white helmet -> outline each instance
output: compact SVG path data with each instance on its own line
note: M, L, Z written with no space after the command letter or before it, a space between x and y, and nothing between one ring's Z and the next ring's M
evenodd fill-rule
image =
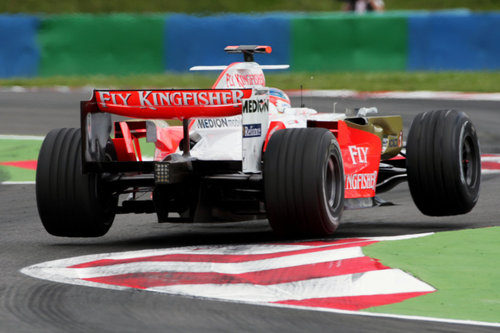
M282 90L275 88L269 88L270 112L271 113L284 113L286 108L290 108L291 107L291 103L289 97Z

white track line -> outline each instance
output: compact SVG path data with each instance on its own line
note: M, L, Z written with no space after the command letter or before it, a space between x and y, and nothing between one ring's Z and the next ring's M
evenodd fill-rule
M427 232L429 233L410 234L406 235L390 236L384 236L370 237L366 237L366 239L378 241L391 241L404 240L418 238L434 235L434 232Z
M34 185L35 183L35 181L5 181L0 183L2 185Z
M299 309L313 311L317 311L334 313L339 314L359 316L370 317L376 317L418 321L435 322L452 324L463 325L479 326L492 327L500 327L500 323L495 323L479 321L454 319L440 318L420 316L403 315L393 314L378 313L361 311L355 311L343 310L324 308L314 308L302 306L287 305L283 304L270 303L266 303L265 306L294 309ZM250 302L246 302L242 301L237 303L242 303L257 304ZM263 305L262 303L257 305Z
M42 141L44 140L44 136L40 136L22 135L0 135L0 140L31 140Z

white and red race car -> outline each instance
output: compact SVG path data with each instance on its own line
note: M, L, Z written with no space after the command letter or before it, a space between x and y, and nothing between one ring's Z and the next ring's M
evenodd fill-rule
M408 180L411 193L418 208L425 214L437 216L468 213L477 202L480 182L480 153L476 132L467 114L451 110L424 112L414 119L404 153L402 117L398 116L379 116L375 108L363 108L343 113L321 113L306 107L292 107L288 96L279 89L266 87L263 70L287 68L287 65L260 65L253 61L253 53L270 53L270 46L227 46L226 52L243 54L245 61L223 66L196 66L192 70L223 70L211 89L111 90L95 90L90 101L81 101L81 129L55 129L46 136L39 155L36 182L37 205L42 223L51 235L73 237L94 237L104 235L110 227L117 213L156 213L160 222L216 222L268 218L273 230L280 234L300 236L323 236L332 234L336 230L344 209L371 207L377 205L376 194L390 189L402 181ZM139 138L145 138L156 146L154 160L142 160ZM126 121L112 121L111 114L139 119ZM182 119L182 126L169 126L165 119Z

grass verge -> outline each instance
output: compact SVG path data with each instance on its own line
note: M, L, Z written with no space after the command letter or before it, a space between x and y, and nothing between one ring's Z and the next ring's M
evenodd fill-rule
M26 161L27 160L36 160L42 143L40 140L22 140L0 139L0 162ZM35 171L33 170L10 166L0 165L0 181L35 181Z
M306 89L347 89L363 91L373 91L396 90L409 91L420 90L443 91L499 92L500 71L491 72L386 72L382 73L374 72L324 73L317 72L309 73L278 73L266 72L267 85L287 89L300 89L301 84ZM201 73L178 74L168 73L164 74L151 74L120 76L106 76L102 75L86 76L66 76L0 79L0 86L7 87L15 86L32 87L51 87L58 86L81 87L87 86L95 88L209 88L215 81L219 73Z
M20 161L37 160L39 151L42 144L42 140L26 140L4 139L0 139L0 162L9 162ZM34 181L35 179L36 171L28 169L12 166L0 165L0 182L5 181ZM154 155L154 143L147 143L144 138L139 140L140 142L141 152L143 157L152 158Z
M500 290L497 285L500 280L500 268L497 261L500 256L500 227L487 228L437 233L431 236L407 240L382 242L363 248L365 255L379 259L385 265L407 271L436 288L436 292L407 300L401 303L371 308L366 311L372 312L400 314L455 319L500 322Z

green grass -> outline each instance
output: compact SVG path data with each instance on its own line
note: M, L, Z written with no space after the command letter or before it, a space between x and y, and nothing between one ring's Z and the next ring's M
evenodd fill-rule
M350 73L294 73L266 74L267 85L287 89L299 89L301 84L306 89L349 89L363 91L400 90L407 91L419 90L448 91L499 92L500 72L387 72L383 73L373 72L352 72ZM218 74L173 74L134 75L126 76L67 76L5 79L0 79L0 86L48 87L59 86L81 87L86 86L98 88L208 88L214 83Z
M144 157L152 158L154 157L155 147L154 143L148 143L145 138L141 138L143 139L139 139L140 147L141 151L141 155Z
M67 0L63 1L51 0L25 0L21 1L0 1L0 12L15 13L73 13L77 12L94 13L125 12L174 12L207 14L219 12L256 12L279 11L335 11L341 9L341 2L333 0L248 0L244 1L224 0L197 0L181 1L147 0L142 1L130 0ZM473 10L499 10L500 6L496 0L444 0L440 1L432 0L385 0L387 10L413 10L428 9L432 10L454 8L469 8Z
M403 302L369 309L370 312L387 313L457 319L496 322L500 322L500 289L497 284L500 279L500 268L497 261L500 256L500 227L487 228L438 233L428 237L407 240L382 242L363 248L364 253L371 257L379 259L385 265L407 271L436 288L436 292L407 300Z
M22 161L29 160L36 160L42 143L40 140L22 140L0 139L0 162ZM11 166L0 166L0 181L35 181L35 171Z
M0 182L7 181L14 181L18 182L25 181L35 181L35 177L36 173L34 170L24 169L16 167L10 166L0 166Z
M37 159L39 149L40 149L42 142L41 140L27 140L5 139L0 139L0 162L13 161L32 160Z
M24 161L29 160L37 160L39 151L42 144L42 140L27 140L5 139L0 139L0 162ZM34 181L36 172L33 170L26 169L10 166L0 165L0 182L5 181ZM154 157L154 150L155 148L153 143L147 143L144 138L139 140L140 142L142 157Z

